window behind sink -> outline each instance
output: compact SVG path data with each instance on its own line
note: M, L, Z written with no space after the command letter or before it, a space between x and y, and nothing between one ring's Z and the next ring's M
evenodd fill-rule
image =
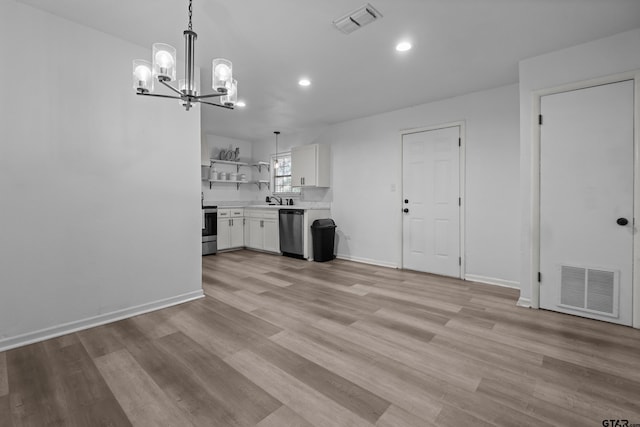
M292 187L291 168L291 152L287 153L279 153L277 157L279 168L273 168L272 180L274 192L274 194L292 194L300 193L300 187ZM272 164L274 164L276 159L274 155Z

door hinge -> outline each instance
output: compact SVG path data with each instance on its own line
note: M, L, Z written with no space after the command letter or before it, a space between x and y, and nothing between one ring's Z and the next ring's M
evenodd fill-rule
M538 282L541 282L542 278L541 272L538 272Z
M458 202L459 200L459 206L461 206L461 199L460 196Z
M461 138L459 138L459 147L461 147Z
M539 118L539 125L542 125L543 123L543 117L540 113Z
M461 257L459 257L459 266L461 266Z

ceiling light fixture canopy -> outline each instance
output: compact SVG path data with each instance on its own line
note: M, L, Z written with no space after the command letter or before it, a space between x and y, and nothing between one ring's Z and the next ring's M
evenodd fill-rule
M168 83L176 80L176 49L168 44L156 43L152 44L152 64L148 61L137 59L133 61L133 87L138 95L142 95L176 99L180 99L180 103L188 111L195 102L224 108L233 109L237 102L237 81L233 79L232 66L231 61L221 58L213 59L212 64L212 87L215 93L199 96L195 79L195 42L197 35L192 29L192 0L189 0L188 15L188 29L183 32L185 40L185 79L179 81L178 89ZM173 96L153 93L155 80L168 88L177 95ZM220 104L207 102L202 99L220 97Z

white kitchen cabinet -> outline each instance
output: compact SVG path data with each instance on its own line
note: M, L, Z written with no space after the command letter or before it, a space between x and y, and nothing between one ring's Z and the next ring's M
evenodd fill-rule
M291 153L291 162L292 186L297 187L330 187L330 149L328 145L316 144L308 145L293 147Z
M264 238L263 243L265 251L276 252L280 252L279 237L279 224L278 219L264 219L263 224Z
M240 248L244 246L244 214L242 208L232 208L230 209L218 209L217 234L217 244L218 250L222 250L236 248Z
M231 218L230 237L230 247L235 248L240 248L244 246L244 218Z
M245 218L245 245L247 248L258 249L262 249L263 243L262 219L258 218Z
M247 248L273 252L279 252L279 235L278 210L273 210L247 209L245 212L245 238L244 243Z
M217 219L217 250L224 250L230 248L230 234L228 230L229 226L230 219Z

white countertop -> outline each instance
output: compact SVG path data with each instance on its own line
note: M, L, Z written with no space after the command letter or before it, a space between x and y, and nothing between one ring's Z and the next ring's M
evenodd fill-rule
M231 209L235 208L254 209L277 209L275 210L284 209L290 209L313 210L330 210L330 207L313 206L291 205L218 205L218 209Z

